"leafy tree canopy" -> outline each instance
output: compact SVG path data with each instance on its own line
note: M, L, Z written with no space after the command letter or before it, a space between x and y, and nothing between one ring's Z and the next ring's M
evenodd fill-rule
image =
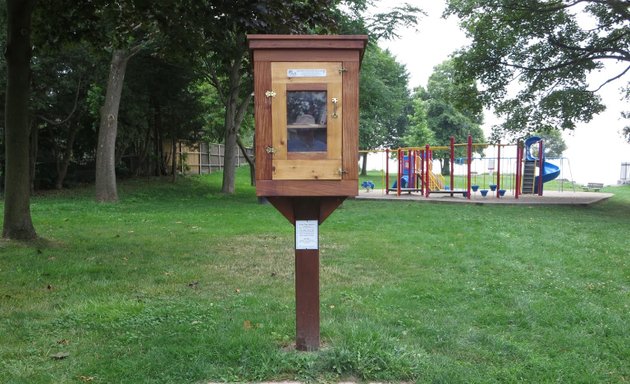
M409 125L404 138L404 143L408 146L420 146L424 144L435 145L435 133L429 128L427 118L427 101L425 101L426 97L422 98L421 93L425 93L424 89L420 88L416 91L415 97L412 100L411 107L412 111L408 117L409 121Z
M415 90L414 99L420 99L421 103L414 100L414 112L411 118L413 125L422 130L421 116L426 115L428 129L433 132L432 138L433 142L416 141L420 138L426 138L424 134L415 138L408 136L408 145L414 145L435 144L440 145L447 145L451 137L455 137L457 142L465 142L469 134L477 142L484 142L484 136L480 125L483 119L483 108L479 101L479 92L474 82L468 79L458 76L452 61L447 60L434 68L434 72L429 78L426 90L420 87Z
M562 157L563 153L567 148L567 146L564 140L560 131L556 130L546 130L548 131L536 132L535 131L534 135L542 138L544 143L544 147L545 157L550 158L557 158ZM532 147L532 152L537 149L536 145Z
M424 11L407 3L398 4L392 8L384 12L374 13L368 13L378 1L368 0L346 0L344 1L338 1L339 6L338 23L338 30L343 34L367 34L372 42L382 39L388 40L399 37L398 30L401 27L416 27L421 16L426 15Z
M478 125L483 122L483 106L479 97L479 91L474 81L461 76L456 70L453 60L447 60L435 67L434 71L428 80L427 89L427 93L431 99L438 100L443 100L465 116L472 122Z
M623 87L623 97L630 99L629 73L630 69L630 0L448 0L446 15L457 15L472 44L456 54L456 68L462 73L481 82L484 86L483 99L486 105L494 107L497 114L504 118L504 123L495 128L495 135L526 133L551 129L573 130L577 122L587 122L605 108L597 92L610 83L615 83ZM601 84L589 85L587 75L603 68L606 61L621 62L624 67Z
M408 146L439 145L448 145L452 136L458 144L466 142L468 135L472 136L474 142L485 142L484 135L481 128L483 107L478 101L479 93L474 82L468 79L458 76L452 61L447 60L434 68L434 73L430 76L426 90L419 86L414 92L413 111L410 117L410 126L405 139ZM465 153L465 147L457 147L455 153L457 157L463 157ZM442 162L442 174L448 174L449 170L446 162ZM436 158L444 159L449 156L447 152L435 154Z
M407 125L406 116L409 103L408 79L409 75L404 65L398 63L389 51L380 49L377 45L373 44L368 47L363 60L361 71L360 94L360 149L371 149L380 146L399 146L402 135Z

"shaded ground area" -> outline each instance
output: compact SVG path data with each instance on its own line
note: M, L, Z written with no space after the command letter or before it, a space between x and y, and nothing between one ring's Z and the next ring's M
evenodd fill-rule
M363 189L361 189L356 199L393 200L402 200L407 201L411 200L427 202L455 203L468 204L472 203L477 204L513 204L536 205L590 205L607 199L613 196L613 193L590 192L579 192L567 191L563 192L551 191L545 191L543 196L527 194L515 198L513 191L508 190L504 197L489 196L483 197L479 192L471 194L471 199L464 198L462 193L455 193L453 197L448 193L432 193L429 197L421 196L420 193L403 193L398 197L394 191L386 194L384 190L374 190L367 192Z

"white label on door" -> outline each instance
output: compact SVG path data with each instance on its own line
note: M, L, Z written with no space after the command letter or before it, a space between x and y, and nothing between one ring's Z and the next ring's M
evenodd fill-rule
M327 73L326 69L288 69L287 71L287 75L289 78L300 77L326 77Z

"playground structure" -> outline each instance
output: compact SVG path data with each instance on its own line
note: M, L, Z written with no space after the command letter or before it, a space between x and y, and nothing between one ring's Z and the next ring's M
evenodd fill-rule
M618 184L630 184L630 162L622 162L621 165L620 178L618 182Z
M386 149L385 176L386 194L395 193L399 196L403 193L418 193L426 197L438 193L470 199L473 194L479 193L482 197L490 196L503 197L508 192L517 199L524 194L543 196L544 184L560 176L560 167L546 160L544 154L544 141L539 137L531 137L524 141L520 141L515 144L501 144L473 143L470 135L466 143L456 143L452 137L448 146L430 146L410 148L402 148L395 150ZM390 156L398 160L395 180L390 180ZM444 177L441 171L433 172L434 160L439 160L441 168L448 167L448 176ZM456 157L457 148L465 147L465 156ZM480 154L477 158L473 154ZM495 153L489 155L489 151Z

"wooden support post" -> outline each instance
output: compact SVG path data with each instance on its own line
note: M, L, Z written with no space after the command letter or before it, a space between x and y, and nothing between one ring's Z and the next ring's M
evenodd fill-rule
M296 250L295 255L296 281L296 349L302 351L315 351L319 349L320 341L320 313L319 309L320 305L319 294L319 250Z
M319 241L317 237L315 249L298 249L297 228L300 221L315 221L319 226L320 214L320 199L299 198L294 201L294 210L296 225L295 270L296 305L296 349L302 351L315 351L319 349L320 341L320 309L319 286ZM318 237L318 228L316 232Z
M319 240L318 235L319 225L325 221L345 199L347 196L336 196L334 197L268 197L268 201L295 226L295 266L296 330L296 349L302 351L315 351L319 349L320 341L320 309L319 286ZM307 236L297 237L305 233L298 234L298 226L302 225L304 221L308 221L311 226L315 225L314 237L310 239L308 246L304 247L302 243Z

